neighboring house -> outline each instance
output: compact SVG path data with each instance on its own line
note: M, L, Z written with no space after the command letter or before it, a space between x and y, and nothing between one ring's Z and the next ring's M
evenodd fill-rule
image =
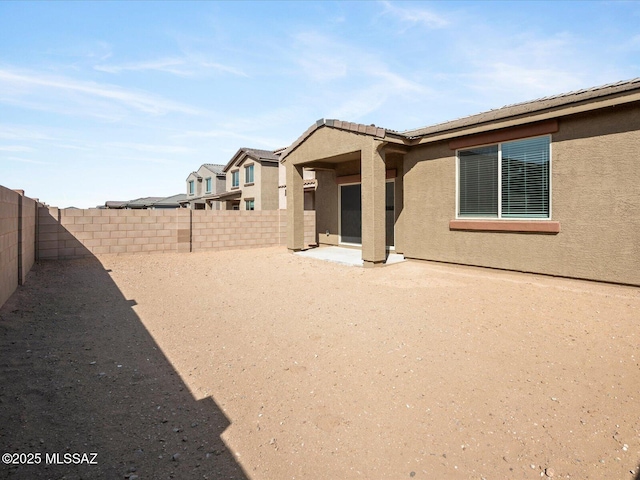
M361 246L365 266L383 263L390 248L411 258L640 285L640 78L509 106L433 126L402 132L334 120L318 120L281 155L286 168L288 248L295 251L304 248L304 169L317 172L316 207L317 240L320 244Z
M158 209L167 208L165 209L180 208L184 207L183 203L187 196L186 194L177 194L172 196L163 198L157 201L153 204L151 208Z
M192 209L210 209L217 210L221 209L221 202L212 199L218 194L224 191L226 182L225 175L223 171L224 166L216 164L204 164L195 172L193 172L187 177L186 182L187 189L185 205Z
M240 148L223 169L226 175L226 190L213 198L224 203L223 209L230 210L278 210L278 182L279 154L273 151L245 148Z
M315 171L307 170L303 170L304 190L304 210L315 210L315 192L317 183L315 179ZM279 201L279 209L284 210L287 208L286 188L286 169L284 163L279 163L279 179L278 183ZM275 152L282 153L283 149Z
M99 208L114 209L173 209L182 207L186 198L186 194L177 194L169 197L142 197L134 200L126 201L109 201L105 202L105 206Z

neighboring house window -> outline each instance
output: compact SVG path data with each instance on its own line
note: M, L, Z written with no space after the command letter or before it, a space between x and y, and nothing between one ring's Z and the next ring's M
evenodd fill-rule
M255 206L253 198L249 200L245 200L246 211L247 210L255 210Z
M239 185L239 170L235 170L237 171L232 172L232 187L238 187Z
M209 177L205 179L206 193L211 193L212 184L212 180L211 177Z
M194 180L192 180L188 182L188 189L189 195L194 195L195 191L195 184Z
M458 217L529 218L550 218L550 137L545 136L462 150L458 151Z
M246 167L245 168L245 183L253 183L254 181L254 165L250 165Z

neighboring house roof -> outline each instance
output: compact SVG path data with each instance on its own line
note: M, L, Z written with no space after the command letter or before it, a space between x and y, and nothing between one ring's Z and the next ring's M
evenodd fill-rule
M212 174L221 176L225 174L223 170L224 169L224 165L218 164L204 164L200 167L205 168L209 170Z
M547 116L552 117L559 114L559 109L569 109L563 114L570 114L602 107L597 103L613 98L612 104L618 104L640 100L640 78L633 79L590 88L547 97L511 105L454 120L416 129L399 132L378 127L374 125L367 125L331 119L321 119L317 121L310 127L281 154L281 162L313 133L319 128L328 127L364 135L374 136L385 140L408 145L414 144L424 137L449 132L454 136L456 131L460 131L460 135L468 134L463 130L520 117L525 118L546 112L552 112ZM593 105L590 107L576 108L581 105ZM576 106L573 110L568 108Z
M107 208L114 209L118 209L125 208L127 201L106 201L105 203L105 207Z
M127 201L126 208L147 208L151 206L156 202L166 197L142 197L128 202Z
M125 209L123 208L138 209L149 208L154 206L163 207L179 207L181 202L187 198L187 194L177 194L169 197L143 197L128 201L109 201L105 202L105 207L112 209Z
M238 198L241 197L242 191L240 190L236 190L232 191L228 191L213 195L207 198L214 200L227 200L232 199L236 197Z
M160 206L164 207L175 206L179 206L181 202L187 199L187 195L182 193L178 194L172 196L163 198L153 203L153 206Z
M249 148L244 147L239 149L229 162L224 166L223 171L225 172L235 164L240 162L246 157L252 158L254 160L263 163L278 163L280 158L279 154L273 151Z

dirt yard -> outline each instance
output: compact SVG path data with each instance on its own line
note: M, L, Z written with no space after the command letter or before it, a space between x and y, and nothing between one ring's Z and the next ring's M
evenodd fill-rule
M3 453L42 453L39 465L0 465L0 478L21 479L312 479L518 479L551 478L640 480L640 288L413 261L378 269L347 267L292 255L279 248L211 253L112 256L76 261L45 262L35 266L27 281L0 310L0 447ZM97 453L97 465L75 462L63 454Z

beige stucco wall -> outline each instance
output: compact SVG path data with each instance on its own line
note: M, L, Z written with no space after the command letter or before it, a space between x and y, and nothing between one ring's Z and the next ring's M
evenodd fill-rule
M455 152L450 150L446 142L413 150L404 158L404 204L396 229L404 254L408 257L632 284L640 284L640 170L640 106L627 107L559 119L559 132L552 134L552 220L561 222L561 231L558 235L456 231L449 230L449 221L455 218L456 171Z
M319 244L337 245L339 241L338 202L338 186L335 181L336 177L361 173L361 151L369 153L373 150L375 140L370 136L356 134L330 128L320 128L314 132L290 154L286 158L284 164L286 168L296 165L303 165L310 161L325 161L332 166L334 170L319 170L315 172L317 187L315 194L315 202L317 237ZM367 232L363 224L363 238ZM292 194L288 191L287 196Z
M187 177L186 184L186 189L187 199L191 199L199 197L202 195L203 185L199 180L197 174L192 173ZM189 185L190 181L194 181L194 194L190 194L189 189Z
M216 182L215 184L216 177L210 170L203 165L198 170L198 175L200 175L202 179L201 182L197 182L200 184L200 195L204 195L208 194L215 193ZM208 192L206 189L206 181L207 177L211 179L211 191Z
M278 168L278 208L282 210L286 209L286 169L285 164L279 163Z
M228 170L226 181L226 191L241 190L240 205L240 210L246 210L246 205L245 200L250 199L254 199L254 206L255 210L278 210L278 165L274 163L261 163L252 159L248 158L239 166L234 166ZM250 183L245 183L245 166L254 165L254 182ZM232 172L239 171L239 188L232 188ZM226 209L231 209L231 202L227 202Z
M278 203L279 209L283 210L287 208L286 197L286 169L285 165L281 163L278 170ZM315 210L315 190L305 190L304 197L304 210ZM315 171L308 170L304 170L303 175L303 180L308 180L315 179L316 177Z
M278 164L272 163L267 163L260 165L260 201L260 210L278 210L279 206L278 191Z

